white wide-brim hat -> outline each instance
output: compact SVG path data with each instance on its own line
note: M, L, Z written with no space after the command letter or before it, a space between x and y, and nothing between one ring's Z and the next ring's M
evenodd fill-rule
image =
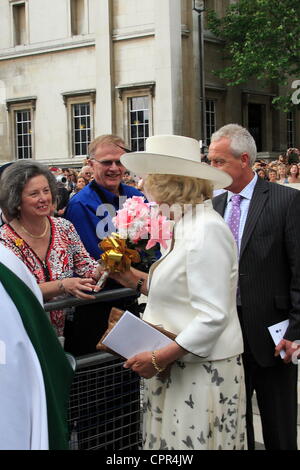
M199 142L192 138L175 135L156 135L146 139L146 150L143 152L133 152L122 155L121 160L122 164L129 170L141 176L149 174L161 174L176 175L192 177L208 180L210 180L215 189L227 188L232 182L232 178L226 173L211 166L201 161Z

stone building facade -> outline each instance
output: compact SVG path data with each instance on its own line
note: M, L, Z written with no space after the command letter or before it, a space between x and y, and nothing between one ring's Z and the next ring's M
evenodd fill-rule
M143 150L146 136L156 134L180 134L203 140L203 112L205 117L208 142L211 132L225 123L238 122L250 128L257 139L258 147L263 156L273 156L290 146L300 146L300 120L298 110L288 115L274 110L271 104L272 97L279 92L271 86L265 90L254 80L240 87L229 88L211 72L221 65L222 42L213 37L207 29L203 12L204 64L204 94L200 86L202 63L199 52L199 15L193 8L194 0L0 0L0 163L22 158L32 158L52 165L79 166L87 154L88 142L99 134L112 133L122 136L131 148ZM231 0L205 0L205 7L223 9ZM202 97L204 106L201 113Z

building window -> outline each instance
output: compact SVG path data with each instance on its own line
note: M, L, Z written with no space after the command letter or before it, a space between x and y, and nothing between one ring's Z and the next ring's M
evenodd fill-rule
M67 113L68 143L70 157L78 157L82 156L84 157L88 155L88 148L89 144L94 137L94 108L96 97L96 91L93 89L68 92L62 93L63 100L66 107Z
M291 111L287 113L287 148L291 148L295 147L295 116L293 111Z
M13 42L14 46L22 45L27 44L28 40L27 35L26 12L26 7L25 2L20 3L14 3L11 5L12 9L13 34Z
M5 100L9 118L11 139L11 152L15 159L25 159L34 158L34 123L36 104L37 99L34 95L30 97L10 99Z
M149 137L149 96L140 96L138 97L132 97L128 99L129 111L129 134L130 146L133 151L144 151L145 147L145 141L147 137Z
M211 145L210 144L211 135L216 131L216 104L215 100L211 100L209 99L207 100L206 101L206 128L207 146Z
M73 145L73 155L78 156L84 156L88 155L88 146L91 141L91 120L90 103L80 103L76 104L73 104L72 107L73 139L72 137Z
M153 98L155 94L155 82L143 82L131 84L118 85L116 88L120 99L120 106L122 101L123 125L123 131L127 145L134 151L143 151L145 148L145 144L146 138L152 135L153 123Z
M70 0L70 8L71 30L71 35L74 36L84 34L86 33L86 27L85 29L86 24L85 15L85 0Z
M23 110L19 110L14 112L15 118L15 127L16 149L16 155L17 159L25 159L32 158L32 140L31 136L32 132L31 113L30 109L25 109Z

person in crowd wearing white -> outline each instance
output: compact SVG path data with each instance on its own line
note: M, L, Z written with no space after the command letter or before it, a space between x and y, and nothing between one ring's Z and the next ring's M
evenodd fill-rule
M1 300L0 321L0 450L33 450L68 449L67 405L73 375L73 371L43 309L42 294L34 278L24 264L8 249L0 243L0 296Z

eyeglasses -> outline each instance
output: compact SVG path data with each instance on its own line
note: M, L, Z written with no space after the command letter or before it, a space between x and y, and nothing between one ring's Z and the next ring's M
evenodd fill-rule
M93 158L92 160L95 162L99 163L104 166L107 167L109 167L113 165L114 164L118 167L119 167L123 166L120 160L97 160Z
M120 160L98 160L91 156L90 155L90 160L92 160L101 164L106 167L112 166L114 162L118 167L119 167L123 166ZM114 145L121 149L126 153L130 153L132 152L131 150L116 143L113 143L113 146Z

